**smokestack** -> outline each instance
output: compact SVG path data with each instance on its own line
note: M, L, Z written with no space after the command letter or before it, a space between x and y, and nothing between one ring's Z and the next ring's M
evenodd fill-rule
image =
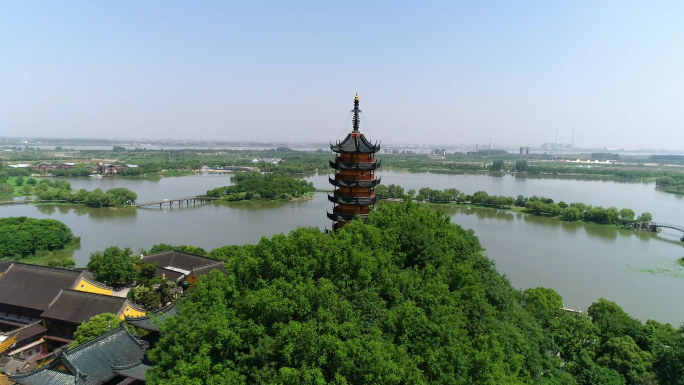
M572 140L571 145L571 149L574 150L574 146L575 134L575 128L573 128Z
M557 128L556 145L556 150L559 150L559 129Z

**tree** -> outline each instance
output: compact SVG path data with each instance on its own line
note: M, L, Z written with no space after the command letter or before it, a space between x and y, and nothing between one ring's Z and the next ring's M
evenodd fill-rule
M652 364L652 358L650 354L641 350L634 340L629 336L614 337L607 341L603 348L603 354L597 359L597 363L615 370L624 376L627 380L627 384L636 384L643 383L639 380L648 377L647 373L650 369Z
M523 294L522 301L526 309L536 316L536 318L545 322L548 322L551 318L556 317L562 306L562 297L552 289L541 287L531 289L526 289Z
M490 167L490 171L502 171L504 168L504 161L502 160L494 160Z
M101 252L91 253L87 268L93 275L96 280L103 282L111 286L118 286L125 285L133 281L136 277L136 271L135 262L138 258L132 257L132 250L129 248L121 249L116 246L112 246Z
M526 160L517 160L515 166L515 170L519 172L523 172L527 171L528 167L528 164Z
M131 205L135 203L137 198L137 194L129 189L123 188L114 188L107 190L106 195L110 196L112 201L114 201L117 206Z
M622 208L624 209L620 210L620 217L621 219L626 221L630 221L634 220L635 214L633 210L626 208Z
M70 349L91 340L100 335L108 331L117 327L122 321L119 317L111 313L104 313L93 317L88 321L79 325L74 333L74 339L72 343L69 347Z
M615 302L609 301L601 297L598 302L593 303L588 309L588 313L591 318L593 323L598 327L603 343L612 338L624 336L630 336L636 341L643 344L645 341L643 324L637 320L631 317L619 306Z
M652 215L648 212L643 212L637 219L637 221L642 222L651 222L652 220Z

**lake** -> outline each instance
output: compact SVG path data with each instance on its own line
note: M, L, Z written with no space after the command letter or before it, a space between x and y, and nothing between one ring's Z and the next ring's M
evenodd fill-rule
M684 321L684 308L675 306L684 290L684 267L676 263L684 254L683 242L678 241L682 234L670 229L658 234L638 232L588 224L571 223L501 210L457 207L444 207L454 223L473 229L500 272L506 275L516 289L544 286L552 288L562 295L566 306L585 310L593 302L602 297L615 301L630 314L643 320L650 318L679 325ZM225 245L255 243L262 237L290 231L299 226L331 227L324 211L332 209L324 193L318 193L310 201L290 202L215 202L194 206L135 209L98 209L66 205L22 205L0 206L0 216L25 216L57 219L68 225L81 240L81 248L72 253L79 267L86 264L90 253L114 245L138 250L159 243L200 246L208 250ZM638 214L648 210L657 221L684 224L684 202L682 197L657 191L653 183L629 183L559 179L516 178L511 176L455 175L385 171L381 173L383 184L398 184L407 189L426 187L437 189L456 188L468 194L481 190L491 194L511 196L544 196L560 201L633 209ZM155 180L111 178L68 178L73 189L126 187L136 192L140 202L202 194L214 187L230 184L230 174L208 174ZM319 189L330 189L326 174L306 177Z

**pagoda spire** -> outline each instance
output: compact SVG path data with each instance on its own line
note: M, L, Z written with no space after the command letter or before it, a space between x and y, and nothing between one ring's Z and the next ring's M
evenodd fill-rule
M361 111L359 108L359 97L357 92L356 95L354 99L354 109L352 110L354 114L353 117L353 132L359 132L359 123L360 125L359 115Z

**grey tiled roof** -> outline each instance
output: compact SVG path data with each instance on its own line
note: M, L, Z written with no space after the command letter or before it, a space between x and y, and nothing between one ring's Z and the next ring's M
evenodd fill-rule
M105 313L110 313L119 315L127 303L127 298L83 292L72 290L62 290L52 302L48 310L42 313L41 317L78 324L90 320L93 316Z
M17 384L26 385L80 385L86 383L81 380L78 383L73 375L59 371L44 368L25 375L9 376L9 378Z
M167 279L177 281L192 272L199 276L205 274L214 269L224 270L224 262L219 260L180 251L173 250L151 255L145 256L141 259L148 263L157 264L156 276L163 276Z
M145 380L146 373L153 367L142 362L137 362L131 365L119 366L113 366L111 370L115 373L125 377L143 381Z
M56 358L47 368L32 372L28 374L19 376L10 376L10 379L20 384L27 384L60 385L68 382L48 382L52 381L60 381L64 376L52 369L63 363L71 374L69 384L74 384L76 373L81 374L76 384L89 385L99 385L116 376L112 371L112 366L126 366L141 361L148 347L146 343L133 337L124 326L120 326L99 336L94 339L65 352Z
M380 146L376 143L377 144L372 144L367 140L363 134L357 136L350 133L344 140L335 144L330 146L332 151L337 152L349 152L370 153L374 153L380 150Z
M145 316L132 318L126 317L124 321L131 325L142 329L156 332L160 332L160 326L170 317L179 314L175 303L164 308Z
M60 268L25 264L14 262L0 277L0 303L41 310L47 310L52 301L62 289L71 288L75 285L82 273L78 271Z

